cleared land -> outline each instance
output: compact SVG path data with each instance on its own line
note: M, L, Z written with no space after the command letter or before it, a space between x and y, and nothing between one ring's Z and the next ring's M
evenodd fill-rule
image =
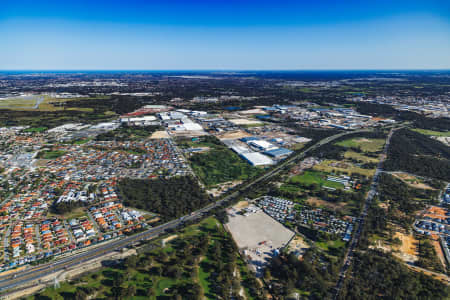
M326 180L328 174L322 173L324 172L309 171L305 171L304 173L300 175L296 175L292 177L291 178L289 182L292 184L296 184L309 185L316 184L320 186L321 187L323 186L337 189L341 189L344 188L344 185L340 183Z
M376 163L380 160L379 159L372 157L367 156L361 153L358 153L354 151L349 150L344 153L344 158L349 159L353 159L360 162L367 163Z
M337 145L348 148L354 148L359 149L364 152L376 152L381 151L384 145L385 141L384 139L378 139L358 138L352 138L354 139L350 139L338 142L335 144Z
M249 262L258 275L261 275L261 271L258 267L264 266L273 255L274 250L284 247L296 234L288 229L259 209L255 207L256 211L245 215L237 214L237 210L233 208L229 210L229 221L225 226L231 233L237 245L241 249L245 249L245 253L249 258Z
M400 179L407 184L412 187L422 189L433 189L433 188L426 184L419 178L410 174L401 172L394 172L396 173L391 173L393 176Z
M393 250L397 251L397 252L393 254L406 262L414 262L418 260L418 242L414 237L412 234L406 234L398 231L394 233L393 239L397 238L401 241L401 245L397 246L392 246Z
M450 131L443 132L437 131L428 130L424 129L420 129L416 128L411 130L418 132L422 134L431 136L446 137L450 137Z
M339 172L344 174L351 175L355 173L368 177L373 176L375 172L375 169L365 169L357 166L349 162L345 162L333 160L325 160L319 164L314 166L313 169L316 170L329 173L337 173Z
M229 121L234 124L237 125L260 125L264 124L260 121L252 119L246 119L243 118L239 119L230 119Z
M312 206L319 207L324 207L335 210L336 209L342 209L345 205L345 203L343 202L335 203L328 201L323 200L316 197L309 197L306 201L306 203Z
M241 130L237 131L231 132L226 132L222 134L217 136L218 138L222 140L227 139L239 139L244 137L248 137L251 136L250 134L245 132Z
M165 131L155 131L151 136L150 138L153 139L165 139L170 137L168 133Z
M0 109L17 110L23 111L26 110L41 111L45 111L49 112L51 111L72 110L89 112L93 112L95 110L93 108L83 107L85 108L69 107L65 107L64 103L72 101L88 100L97 99L106 99L110 97L106 96L103 96L83 98L53 98L49 96L45 95L38 95L34 96L30 96L13 98L9 98L0 100Z

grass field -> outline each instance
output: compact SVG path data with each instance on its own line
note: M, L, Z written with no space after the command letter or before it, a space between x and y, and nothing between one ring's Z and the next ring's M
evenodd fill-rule
M340 183L330 181L326 180L327 174L323 173L324 172L309 171L305 171L303 174L294 176L290 179L290 183L293 184L300 184L308 186L309 185L316 184L320 186L321 187L323 186L338 189L343 189L344 185Z
M42 111L48 112L66 110L73 110L89 112L93 112L93 108L64 107L64 103L76 100L77 101L83 100L102 99L106 99L110 96L103 96L80 98L53 98L47 95L41 96L35 96L25 97L9 98L4 100L0 100L0 109L17 110L24 111L22 110ZM43 97L43 101L36 107L37 100L39 97Z
M56 150L52 151L42 151L38 154L38 158L43 159L55 159L62 156L66 154L66 151L59 150Z
M350 139L338 142L335 144L337 145L348 148L352 148L359 149L364 152L376 152L381 151L384 145L385 141L385 140L381 139L377 139L357 138L352 138L354 139Z
M344 174L351 175L356 173L368 177L373 176L375 172L375 169L365 169L358 167L351 163L333 160L324 160L319 164L313 167L314 170L320 171L328 173L335 173L340 172Z
M423 129L414 128L416 129L412 129L412 130L420 133L426 135L433 136L446 137L450 137L450 131L445 132L435 131Z
M336 239L338 240L333 240L320 242L316 242L316 245L320 248L328 252L329 250L330 252L330 248L344 248L345 246L345 242L340 239Z
M32 128L28 128L23 131L26 132L31 132L35 133L34 132L38 133L46 131L49 128L45 127L30 127Z
M367 156L361 153L358 153L354 151L350 150L349 150L344 153L344 157L348 159L352 159L356 160L360 162L369 163L376 163L380 160L379 159Z

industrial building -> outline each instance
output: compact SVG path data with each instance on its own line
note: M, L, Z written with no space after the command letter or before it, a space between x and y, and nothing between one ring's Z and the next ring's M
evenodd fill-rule
M252 152L250 153L241 153L240 155L253 166L257 166L270 165L274 163L273 160L266 156L260 153L256 152Z

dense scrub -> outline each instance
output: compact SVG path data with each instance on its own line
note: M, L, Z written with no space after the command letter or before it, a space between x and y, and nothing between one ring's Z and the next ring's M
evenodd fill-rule
M190 160L192 167L195 172L206 186L210 186L228 181L239 180L247 180L261 173L262 170L252 166L223 144L216 137L203 137L198 146L206 146L210 148L206 153L200 153L192 155L189 160Z
M190 213L208 204L213 200L202 190L195 179L189 176L183 177L174 177L167 179L156 179L152 180L134 179L126 178L118 183L118 191L126 206L136 207L136 208L158 213L163 221L167 221Z
M330 295L330 289L333 285L337 272L338 268L337 264L326 256L315 250L312 249L307 251L301 260L293 254L283 254L273 259L265 275L266 279L270 278L272 287L271 292L277 297L284 299L297 290L304 291L309 295L308 299L327 299Z
M394 258L389 254L372 250L368 250L364 252L357 252L354 259L349 273L339 294L338 299L346 300L375 299L446 299L450 296L449 288L444 284L422 273L414 272Z
M388 105L359 102L356 105L357 110L361 113L373 116L382 116L387 117L394 118L401 121L408 121L412 122L414 126L419 128L431 130L442 131L446 131L450 130L450 118L430 118L420 114L414 112L406 111L399 111Z
M446 181L450 181L450 148L442 143L419 133L405 129L402 129L395 132L392 137L388 152L388 157L384 165L386 170L396 171L400 170L423 176L430 177Z

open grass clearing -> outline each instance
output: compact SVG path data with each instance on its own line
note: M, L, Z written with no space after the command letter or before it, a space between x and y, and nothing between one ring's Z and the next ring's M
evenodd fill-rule
M311 171L306 171L302 174L293 176L290 180L289 183L294 184L300 184L304 186L315 184L319 185L320 187L324 187L322 186L338 189L343 189L344 185L340 183L327 180L327 174L323 172Z
M376 163L380 160L379 159L367 156L361 153L358 153L354 151L350 150L349 150L344 153L344 157L348 159L353 159L360 162L367 163Z
M354 148L359 149L364 152L377 152L382 150L385 143L385 139L379 139L357 138L352 138L354 139L349 139L338 142L335 144L337 145L348 148Z
M412 187L420 189L433 189L432 187L427 184L421 179L411 174L400 172L391 173L391 175L401 180L405 183Z
M375 169L366 169L358 167L353 164L349 162L333 160L324 160L319 164L314 166L313 169L319 171L336 174L339 173L345 174L350 176L353 174L359 174L364 176L369 177L373 176L375 172Z
M446 137L450 137L450 131L443 132L430 130L415 128L416 129L412 129L412 130L425 135L431 136Z

